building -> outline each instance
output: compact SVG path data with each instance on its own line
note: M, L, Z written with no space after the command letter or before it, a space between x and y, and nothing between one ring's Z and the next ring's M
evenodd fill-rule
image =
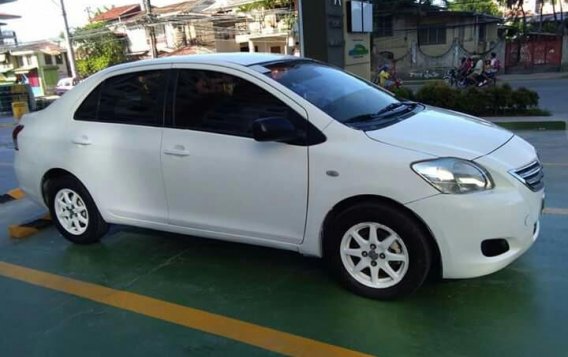
M498 24L502 22L501 18L488 15L462 11L449 11L433 6L421 6L415 5L402 8L387 13L377 8L374 17L374 31L373 52L377 58L375 65L388 61L396 63L399 69L403 69L442 67L451 67L456 66L460 56L477 53L481 54L495 50L500 44L498 33Z
M152 7L152 16L148 15L141 5L135 4L112 8L91 18L91 22L105 22L108 28L116 34L124 36L128 39L128 57L134 59L150 57L151 53L150 29L153 29L157 50L160 55L166 55L185 47L196 45L213 45L212 52L215 48L213 29L202 28L193 23L198 20L209 16L201 13L203 9L213 4L215 0L194 0L186 1L162 7Z
M230 39L235 41L238 51L281 53L286 54L291 53L291 48L294 44L292 30L293 24L296 20L294 5L291 0L288 7L270 9L266 9L259 6L247 10L247 6L259 2L248 0L222 0L214 2L216 3L203 11L218 16L232 16L240 20L234 23L234 29L229 26L224 26L225 39ZM221 21L217 20L215 26L218 33L223 29Z
M49 41L40 41L23 45L0 48L0 72L2 75L0 79L7 82L14 82L18 79L22 80L30 85L35 96L43 96L53 94L57 82L61 78L70 76L70 72L67 60L66 49L55 42Z
M243 7L259 0L189 0L161 7L153 7L151 18L139 4L135 4L111 8L91 18L91 22L105 22L111 31L128 38L128 56L133 59L149 57L151 53L150 28L154 30L157 50L160 56L182 53L227 52L243 51L258 52L289 53L289 41L292 23L295 19L294 10L289 8L279 9L265 9L258 7L250 11L243 11Z

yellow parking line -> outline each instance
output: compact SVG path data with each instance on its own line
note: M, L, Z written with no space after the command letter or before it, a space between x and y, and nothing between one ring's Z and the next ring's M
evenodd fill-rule
M34 285L62 292L114 307L212 334L220 336L261 348L286 355L295 356L371 356L359 352L250 323L196 309L121 290L114 289L24 267L0 261L0 276L25 282Z

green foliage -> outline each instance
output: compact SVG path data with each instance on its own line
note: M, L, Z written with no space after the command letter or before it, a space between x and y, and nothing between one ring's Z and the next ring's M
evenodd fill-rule
M511 97L513 105L518 109L525 110L529 108L533 108L538 106L539 97L537 93L526 88L522 87L513 92Z
M485 88L469 87L463 90L449 87L444 81L435 81L425 85L417 92L415 96L407 89L403 89L411 94L400 95L411 100L413 96L418 101L430 105L462 112L473 115L480 116L519 115L547 115L550 113L538 109L539 96L536 92L523 88L514 90L507 84L499 86Z
M455 11L467 11L499 16L502 15L497 4L494 0L478 0L474 1L468 0L449 0L448 3L448 9Z
M262 9L290 8L294 8L294 0L258 0L258 1L240 6L239 9L242 12L249 12L253 10Z
M105 23L93 23L77 29L73 35L74 41L77 47L77 69L81 77L86 77L91 75L110 66L121 63L126 62L126 50L127 44L125 38L120 37L113 33L106 27Z
M410 89L403 87L399 87L391 90L396 96L396 97L400 99L404 99L414 101L415 99L414 95L411 89Z

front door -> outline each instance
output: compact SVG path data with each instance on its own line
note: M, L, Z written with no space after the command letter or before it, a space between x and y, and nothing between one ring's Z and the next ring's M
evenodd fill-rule
M190 228L199 232L221 235L227 239L244 239L256 241L269 240L287 243L299 243L303 238L307 206L308 168L308 146L271 142L257 142L252 138L251 125L256 118L284 116L301 126L307 121L298 113L303 110L298 107L293 108L269 92L270 88L253 78L245 79L247 75L227 68L224 72L202 69L189 69L179 68L175 76L177 81L171 127L164 129L162 152L162 164L168 204L170 224Z

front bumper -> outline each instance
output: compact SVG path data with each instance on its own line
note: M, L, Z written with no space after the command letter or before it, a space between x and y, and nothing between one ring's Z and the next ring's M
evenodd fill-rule
M511 263L526 251L537 238L540 230L539 219L544 192L531 192L526 196L514 190L508 190L500 192L494 190L489 192L467 195L439 195L409 204L408 207L421 217L429 227L437 242L440 249L443 273L443 278L469 278L489 274L499 270ZM485 256L482 251L482 242L491 239L503 239L507 241L509 248L505 253L491 257Z
M490 274L503 268L523 254L537 239L540 229L539 220L544 202L544 188L536 192L530 190L526 185L508 172L512 169L519 168L536 159L536 153L533 147L518 137L514 137L509 143L488 155L475 160L489 171L495 182L495 188L488 191L470 194L458 195L441 194L410 203L406 206L414 211L429 227L440 249L444 278L468 278ZM508 244L509 249L495 256L487 256L482 251L482 242L493 239L505 240Z

